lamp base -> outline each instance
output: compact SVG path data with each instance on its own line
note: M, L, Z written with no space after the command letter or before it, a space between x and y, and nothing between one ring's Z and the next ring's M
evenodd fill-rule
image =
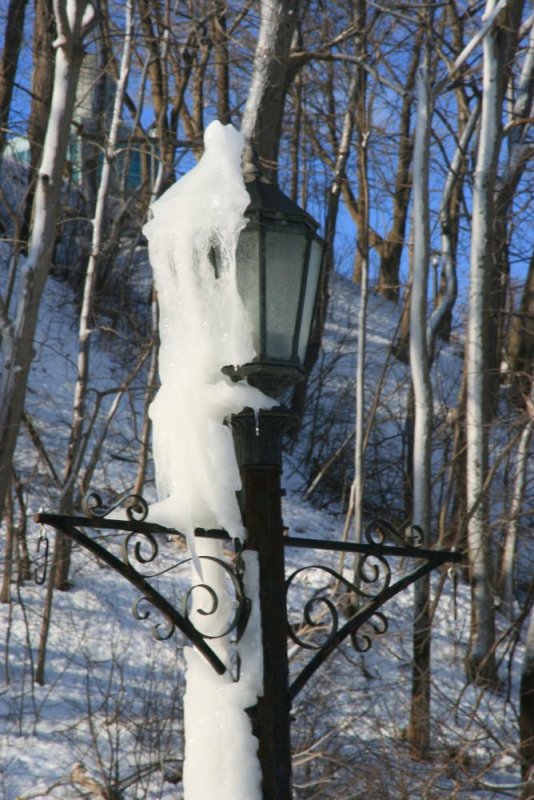
M273 362L252 362L239 366L224 366L221 371L233 381L247 380L250 385L273 397L280 397L287 389L305 379L305 373L300 367L285 363Z
M283 437L297 429L300 421L297 415L283 406L277 406L268 410L262 410L256 413L251 409L245 409L238 414L231 417L229 421L231 426L238 464L240 468L248 465L261 466L273 466L282 467L282 445Z

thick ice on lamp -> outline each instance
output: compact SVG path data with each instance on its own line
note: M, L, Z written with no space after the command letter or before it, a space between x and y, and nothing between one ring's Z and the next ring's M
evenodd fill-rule
M238 237L246 222L244 212L249 202L241 171L242 136L232 127L213 122L205 132L205 152L198 164L152 205L152 218L144 227L158 295L160 312L159 391L150 408L158 499L150 508L148 519L185 532L194 560L192 580L208 583L220 601L211 623L215 627L230 605L223 579L203 556L223 557L221 542L203 540L201 545L195 543L194 528L225 528L232 537L246 538L235 493L241 484L230 430L224 420L248 406L256 411L274 406L276 402L245 382L234 383L220 371L224 366L248 363L255 357L250 322L237 288L235 255ZM261 632L257 598L258 578L254 552L246 553L247 596L252 599L253 613L240 647L241 677L235 683L228 673L220 677L192 648L187 650L187 686L184 704L185 730L184 797L190 800L261 800L257 745L246 709L255 704L262 685ZM228 639L209 640L223 661L229 663Z

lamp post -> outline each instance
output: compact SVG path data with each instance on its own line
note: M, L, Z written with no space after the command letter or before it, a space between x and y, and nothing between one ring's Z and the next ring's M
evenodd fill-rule
M281 506L282 438L299 421L282 404L256 415L248 408L230 419L242 482L241 511L248 536L245 547L258 553L264 684L262 697L250 711L254 732L258 738L263 800L291 800L290 706L292 701L334 650L349 637L359 651L369 649L372 639L360 630L367 624L378 634L387 631L387 619L379 609L392 597L443 563L461 561L460 553L423 548L419 530L411 530L410 537L397 533L385 520L375 520L366 527L363 542L351 543L283 534ZM313 324L321 275L322 246L315 221L260 174L249 154L245 160L244 173L250 201L246 214L250 221L239 237L236 256L238 289L250 317L257 356L249 363L222 370L234 380L245 379L275 398L304 377L308 343ZM42 526L38 546L42 560L36 573L37 583L45 582L49 549L45 526L52 526L111 568L140 593L133 612L139 620L147 620L156 609L161 619L152 627L156 638L163 641L179 629L218 674L228 673L233 680L239 681L239 667L223 662L211 644L212 638L195 627L187 600L194 586L177 602L173 592L165 593L165 583L184 565L190 566L191 557L177 557L173 541L186 539L183 532L147 521L148 506L141 497L125 494L106 507L98 493L92 492L83 500L81 516L68 516L41 512L34 518ZM234 545L234 558L198 555L224 571L235 592L234 616L219 636L240 638L247 626L251 603L244 578L247 560L241 557L241 544L225 530L196 528L195 537L222 540L227 552ZM324 563L300 567L287 577L283 552L287 547L353 553L359 557L357 568L360 580L353 583ZM308 569L323 570L327 584L305 604L301 623L288 624L287 601L289 590ZM289 678L287 638L314 655ZM359 597L351 617L345 617L336 610L340 588ZM392 570L388 558L414 562L413 569ZM314 623L312 610L318 602L325 612L319 623ZM107 516L121 504L127 513L122 520ZM118 535L123 538L120 558L112 547ZM217 609L217 596L210 588L213 609ZM214 251L212 261L216 272L218 255ZM320 634L318 641L310 640L313 632Z
M239 238L236 256L238 289L252 323L256 358L249 364L224 369L235 379L245 378L253 385L276 397L291 385L304 378L307 348L315 314L321 270L323 243L316 234L317 222L260 174L249 149L244 155L244 178L251 202L245 214L249 221ZM250 711L258 742L265 800L289 800L291 794L290 708L287 647L287 615L285 593L284 541L281 504L282 438L299 423L298 418L281 405L256 415L248 409L232 417L231 422L242 484L241 509L247 536L247 547L258 553L264 670L264 691L256 707Z

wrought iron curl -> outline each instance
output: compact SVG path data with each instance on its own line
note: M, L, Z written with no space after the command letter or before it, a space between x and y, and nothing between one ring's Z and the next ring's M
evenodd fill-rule
M381 518L374 518L366 527L364 531L364 536L367 543L373 545L381 545L388 541L395 544L414 547L418 547L424 544L425 537L423 529L417 525L410 525L409 531L403 534L399 533L388 521Z
M302 621L297 625L288 624L288 632L291 639L302 648L316 650L326 646L333 640L339 629L339 613L337 608L342 601L338 591L340 586L344 586L343 596L355 595L361 598L368 598L365 593L342 575L328 566L318 564L299 568L286 578L286 596L297 577L302 578L304 573L311 570L317 570L327 574L334 582L330 583L311 598L307 600L302 611ZM319 641L309 641L308 634L324 632ZM304 628L307 632L306 639L299 632ZM318 607L326 612L324 616L317 612ZM337 603L333 598L337 593ZM330 596L322 593L327 592Z
M171 638L175 631L175 626L170 620L166 619L165 622L159 622L152 626L152 636L158 641L164 641ZM132 605L132 613L135 619L139 621L143 621L149 619L151 615L151 611L149 609L141 610L140 605L144 602L150 606L153 605L147 597L141 595Z
M366 652L370 649L373 640L370 634L362 632L360 627L350 633L351 642L356 651L362 653ZM381 635L387 632L389 625L386 615L376 610L366 624L371 627L375 635Z
M194 612L207 617L216 613L219 607L219 600L217 594L213 588L208 584L200 582L194 585L189 588L186 597L186 616L191 622L191 614L190 610L193 604L193 595L200 590L206 592L208 598L211 602L211 606L209 608L199 607L195 607ZM204 633L205 638L220 638L217 636L207 636Z
M124 563L135 567L137 563L142 565L151 563L157 559L159 552L159 546L156 538L151 532L136 532L128 533L122 544L122 556ZM164 570L144 577L154 577L168 570ZM130 553L130 544L134 542L133 549L134 555L132 559ZM178 565L174 564L172 568Z
M417 548L423 546L425 539L425 535L423 530L420 526L416 525L411 525L408 533L404 537L407 544Z
M234 607L233 612L217 632L207 633L199 628L193 621L194 613L206 618L215 615L220 606L220 599L215 589L205 582L199 582L188 588L180 604L183 609L183 615L202 638L208 640L224 638L235 631L237 640L239 640L246 626L250 610L250 601L245 595L241 578L239 574L235 574L230 566L220 559L210 556L199 556L200 561L210 561L223 570L230 580L235 595L229 599ZM148 607L141 609L141 605L154 606L150 599L143 595L135 601L132 607L133 616L140 621L149 619L152 612ZM163 633L164 623L159 622L153 626L153 636L160 641L170 638L175 630L175 626L170 620L166 620L166 627ZM158 577L172 570L192 563L193 559L189 557L157 573L152 574L144 577ZM205 592L209 601L209 605L200 606L192 603L193 594L201 590ZM141 559L142 563L148 563L154 551L157 556L157 542L151 536L155 550ZM142 546L138 541L135 549ZM130 561L125 562L131 565Z
M209 640L223 638L229 635L235 630L238 641L244 630L250 611L250 601L245 595L242 579L242 575L233 571L227 563L213 556L199 556L200 561L210 561L223 570L230 581L234 592L234 611L225 626L217 633L206 633L194 626L202 637ZM217 612L220 603L219 598L213 587L201 581L188 589L186 600L185 616L194 625L192 618L193 611L205 617L212 616ZM199 589L206 591L212 603L210 608L192 608L191 600L194 592ZM192 562L192 559L188 559L183 563Z
M95 491L90 491L82 498L81 505L82 511L86 516L94 518L103 518L113 511L120 508L124 509L129 520L133 522L141 522L145 520L148 514L148 504L141 495L133 494L127 492L115 499L111 504L105 505L101 495Z
M367 598L372 598L377 597L388 588L391 582L392 571L388 562L384 556L376 554L361 554L355 568L358 579L368 587L367 591L361 593L361 595ZM368 590L375 584L376 591L372 591Z
M397 543L404 543L401 536L398 533L387 521L380 518L377 518L370 521L366 526L364 530L364 536L367 543L373 545L383 545L387 539Z

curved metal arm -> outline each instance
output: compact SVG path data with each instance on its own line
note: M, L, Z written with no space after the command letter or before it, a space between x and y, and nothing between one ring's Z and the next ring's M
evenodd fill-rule
M339 552L350 552L361 556L357 570L361 585L357 586L331 568L323 565L300 568L293 572L286 581L286 591L289 591L294 581L308 569L318 569L333 578L336 584L344 587L345 593L357 598L359 607L344 624L340 626L337 608L343 605L339 596L327 593L328 587L318 592L304 604L301 627L289 626L288 634L297 645L317 651L290 686L289 693L292 701L316 671L343 641L350 637L355 648L362 653L371 647L372 638L360 629L367 623L377 636L386 632L388 625L386 617L379 610L387 601L429 572L447 562L461 562L462 554L455 551L433 550L419 546L423 540L422 531L414 525L407 536L400 535L385 520L377 519L368 524L365 531L365 543L340 542L306 537L284 537L285 547L309 548ZM416 559L420 563L415 569L392 583L392 570L387 560L390 556ZM312 643L309 637L317 632L322 633L322 640L317 644ZM313 611L319 607L326 612L321 619L314 616Z
M54 524L54 528L82 546L121 575L140 591L143 597L169 620L172 625L180 630L208 661L218 674L224 674L227 670L226 666L187 618L176 610L173 605L154 588L148 581L129 564L123 562L112 553L73 526L66 524L60 525ZM38 520L47 523L41 518L45 516L52 517L53 515L41 515Z
M185 614L178 610L150 583L150 579L190 563L190 558L181 559L162 569L143 573L142 566L151 564L158 554L158 537L164 534L168 538L176 535L185 541L185 537L181 532L144 522L147 507L142 498L126 494L110 507L104 507L100 496L93 492L88 497L83 509L92 516L86 517L72 517L43 513L36 514L34 520L42 525L49 525L81 546L121 575L141 593L141 597L134 603L133 612L136 619L147 619L150 615L150 609L140 607L145 602L162 613L169 626L164 629L161 622L154 625L153 632L158 641L169 638L176 629L180 630L197 650L204 656L218 674L224 674L228 668L205 640L224 637L235 630L238 640L246 626L250 610L250 602L245 595L243 587L243 562L238 551L234 570L223 561L211 556L205 556L200 559L208 560L222 569L232 584L237 605L231 619L225 623L222 631L205 635L195 627L189 618L187 598L185 604ZM82 531L78 527L119 531L126 536L122 549L122 560ZM198 529L195 533L202 537L231 541L227 531ZM128 521L105 519L104 515L126 502ZM212 596L211 606L207 609L201 609L197 612L206 617L215 612L219 601L210 587L204 587ZM188 597L194 589L198 589L202 584L189 588Z

